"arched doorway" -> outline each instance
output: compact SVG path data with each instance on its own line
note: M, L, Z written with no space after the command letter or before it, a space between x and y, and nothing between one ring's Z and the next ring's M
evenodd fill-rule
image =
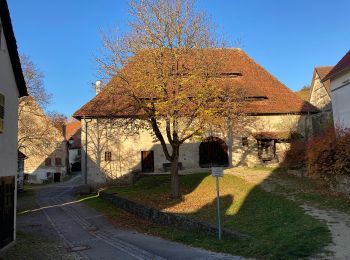
M221 139L217 137L215 137L211 136L207 138L200 144L199 149L199 163L200 167L222 166L225 167L229 166L228 153L228 148L225 142Z

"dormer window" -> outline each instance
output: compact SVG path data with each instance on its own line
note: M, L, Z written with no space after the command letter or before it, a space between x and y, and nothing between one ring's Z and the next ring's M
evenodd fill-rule
M236 71L233 71L229 72L221 72L219 76L219 77L226 78L235 78L243 75L241 74L243 73Z
M247 101L263 101L268 99L268 97L266 96L252 96L248 97L243 98Z

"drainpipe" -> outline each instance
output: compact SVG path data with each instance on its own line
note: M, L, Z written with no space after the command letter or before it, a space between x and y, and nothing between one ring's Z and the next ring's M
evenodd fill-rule
M88 155L87 157L88 147L88 137L87 133L88 129L88 123L92 121L91 119L88 121L87 121L85 116L84 115L83 119L85 123L85 153L84 170L84 184L87 184L87 176L88 172L87 163Z

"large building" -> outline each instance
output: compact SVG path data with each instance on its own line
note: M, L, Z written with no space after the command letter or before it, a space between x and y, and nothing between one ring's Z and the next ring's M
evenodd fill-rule
M8 245L15 240L16 234L16 206L17 196L16 198L17 183L16 179L17 173L17 125L18 119L17 115L18 103L18 98L27 95L27 91L19 59L16 42L12 27L11 20L6 0L0 0L0 149L0 240L0 250Z
M350 104L349 100L350 96L350 51L348 51L346 55L337 63L323 80L323 82L330 81L330 88L332 95L332 104L334 121L335 127L350 128Z
M317 108L301 99L240 49L211 49L209 55L223 55L225 62L223 70L228 78L224 79L230 87L243 89L245 93L246 109L244 120L240 122L230 122L220 131L214 131L203 133L201 137L189 139L181 146L179 162L182 170L191 170L209 167L216 160L225 166L249 166L261 164L282 162L293 138L307 138L313 130L308 115L319 112ZM89 183L102 183L125 178L136 172L160 172L169 171L169 163L166 159L159 142L154 142L154 138L148 130L139 130L137 134L133 136L124 135L117 123L127 119L130 108L122 97L115 93L113 84L108 84L103 90L73 115L82 121L82 128L83 166L86 162L87 178ZM161 131L166 131L162 127Z

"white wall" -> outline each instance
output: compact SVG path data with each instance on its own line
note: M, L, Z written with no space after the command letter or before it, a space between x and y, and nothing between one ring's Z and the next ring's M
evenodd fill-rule
M335 126L338 126L346 128L350 128L350 69L348 71L339 75L331 80L332 99L332 103L334 122Z
M141 151L154 151L154 172L163 172L163 163L168 163L161 146L159 142L155 142L153 136L146 130L140 130L139 133L133 136L126 136L116 127L112 127L110 122L104 123L100 120L93 119L88 124L88 158L87 163L89 183L102 183L124 177L131 172L141 172ZM245 127L241 124L233 124L233 133L229 134L230 131L222 129L222 132L213 133L213 136L219 137L228 145L229 153L229 159L233 166L250 165L254 165L259 163L259 159L257 155L257 141L252 135L252 133L259 132L292 132L296 131L300 133L305 137L308 137L310 133L305 133L310 131L307 121L307 116L293 115L272 115L268 116L251 116L245 120ZM197 170L199 167L199 149L200 141L193 139L185 142L180 148L180 156L179 160L185 169L192 169ZM85 123L82 119L82 166L83 174L85 171ZM281 160L283 160L283 154L289 148L286 146L278 145L277 149ZM241 142L241 136L249 137L249 147L242 147ZM112 152L112 161L106 162L104 157L106 151ZM164 131L163 126L160 131Z
M68 150L69 156L69 165L71 165L77 161L77 157L79 157L78 152L80 149L81 151L80 147L79 149L70 149Z
M2 31L1 38L0 63L0 93L5 96L5 109L4 128L4 132L0 134L0 176L17 176L17 130L18 118L17 114L18 100L18 96L19 94L15 80L14 73L13 73L9 55L3 32Z
M7 176L17 176L17 133L18 117L17 113L18 105L18 98L19 94L14 75L4 35L1 30L0 61L0 93L5 96L4 132L0 134L0 177ZM14 240L16 240L16 218L17 196L17 182L15 178L14 210Z

